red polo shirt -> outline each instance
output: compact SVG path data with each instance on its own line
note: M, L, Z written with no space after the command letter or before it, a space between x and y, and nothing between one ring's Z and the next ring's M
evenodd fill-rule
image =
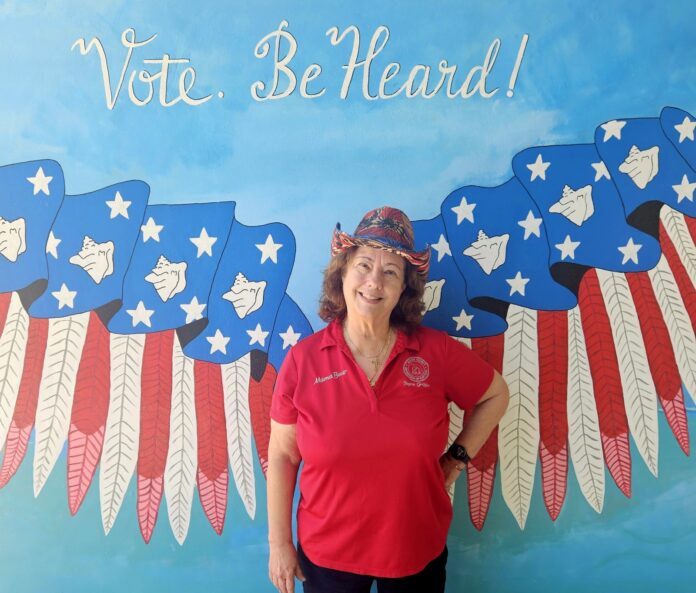
M409 336L400 331L381 375L374 388L353 358L338 321L292 347L279 373L273 395L271 417L279 423L296 424L297 443L303 460L298 513L298 538L307 557L317 565L338 570L383 577L401 577L418 572L443 551L453 513L438 460L447 445L449 400L464 408L472 408L492 382L494 369L465 346L441 332L421 327Z

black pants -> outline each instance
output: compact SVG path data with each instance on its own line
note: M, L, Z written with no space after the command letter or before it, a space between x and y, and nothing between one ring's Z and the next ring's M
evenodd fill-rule
M440 555L432 561L419 573L405 577L397 578L390 578L376 577L345 572L317 566L310 561L298 544L298 557L300 566L306 578L304 585L304 593L369 593L374 580L377 580L377 589L379 593L444 593L446 573L445 569L448 553L446 546Z

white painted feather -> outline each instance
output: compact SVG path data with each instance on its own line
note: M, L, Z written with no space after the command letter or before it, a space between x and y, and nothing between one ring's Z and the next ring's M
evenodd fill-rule
M164 486L170 525L173 533L179 544L183 545L188 532L196 480L197 458L197 435L194 393L194 361L184 354L177 337L174 342L172 374L173 372L169 446L164 475Z
M681 379L695 404L696 402L696 339L682 298L672 272L666 259L663 255L655 268L648 272L661 310L668 329Z
M509 327L505 334L505 343L503 365L503 373L510 390L510 400L508 408L500 423L498 435L502 489L504 500L519 524L520 528L524 530L533 488L539 442L538 386L539 377L536 311L510 304L507 316Z
M0 450L4 445L7 434L14 412L22 376L26 346L28 337L29 318L17 294L13 293L10 301L4 329L0 338Z
M141 377L143 354L145 338L143 334L126 335L110 334L110 344L111 382L109 407L106 425L105 436L100 465L100 499L102 523L106 535L113 526L137 463L140 423Z
M596 512L601 513L603 506L605 487L605 478L604 463L598 417L591 374L579 309L576 307L568 312L568 370L567 403L569 448L575 474L584 497Z
M464 414L463 410L454 403L450 401L448 408L450 421L449 424L448 447L450 446L461 432L463 425Z
M695 246L687 225L684 219L684 215L674 210L666 205L661 208L660 217L671 240L690 278L693 285L696 286L696 246Z
M657 399L656 390L649 366L646 350L635 307L626 278L623 274L598 269L597 273L604 301L606 305L618 360L625 408L630 430L640 454L653 475L658 476L658 444Z
M39 494L54 466L62 450L68 435L75 386L80 360L86 338L90 312L49 320L48 334L43 367L39 390L35 426L35 445L33 465L33 484L35 498Z
M251 420L249 406L250 355L246 354L235 362L222 365L222 375L228 447L228 455L237 490L249 516L253 519L255 515L256 505Z
M448 448L455 440L461 432L463 427L464 413L455 403L450 402L448 407L449 415L449 423ZM448 491L452 503L454 502L455 486L454 482L450 487Z

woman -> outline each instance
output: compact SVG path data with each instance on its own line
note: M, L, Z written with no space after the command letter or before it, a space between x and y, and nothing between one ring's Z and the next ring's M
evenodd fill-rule
M294 346L282 366L274 389L268 467L269 577L281 593L295 593L295 576L304 582L304 593L369 592L375 578L379 592L433 592L444 591L447 531L453 514L446 489L460 476L470 455L475 455L504 413L508 399L507 385L497 372L465 346L441 332L419 326L423 310L422 299L431 250L415 252L412 225L403 212L386 206L367 213L351 237L336 227L332 243L332 258L325 273L320 315L330 325ZM467 423L455 443L446 453L449 400L467 410ZM298 550L293 545L291 525L292 502L299 463L303 460L298 513Z

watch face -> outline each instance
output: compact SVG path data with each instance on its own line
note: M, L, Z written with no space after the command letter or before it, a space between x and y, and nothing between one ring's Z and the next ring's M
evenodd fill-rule
M451 446L449 451L452 456L456 459L465 463L469 461L470 459L469 455L464 447L456 443Z

